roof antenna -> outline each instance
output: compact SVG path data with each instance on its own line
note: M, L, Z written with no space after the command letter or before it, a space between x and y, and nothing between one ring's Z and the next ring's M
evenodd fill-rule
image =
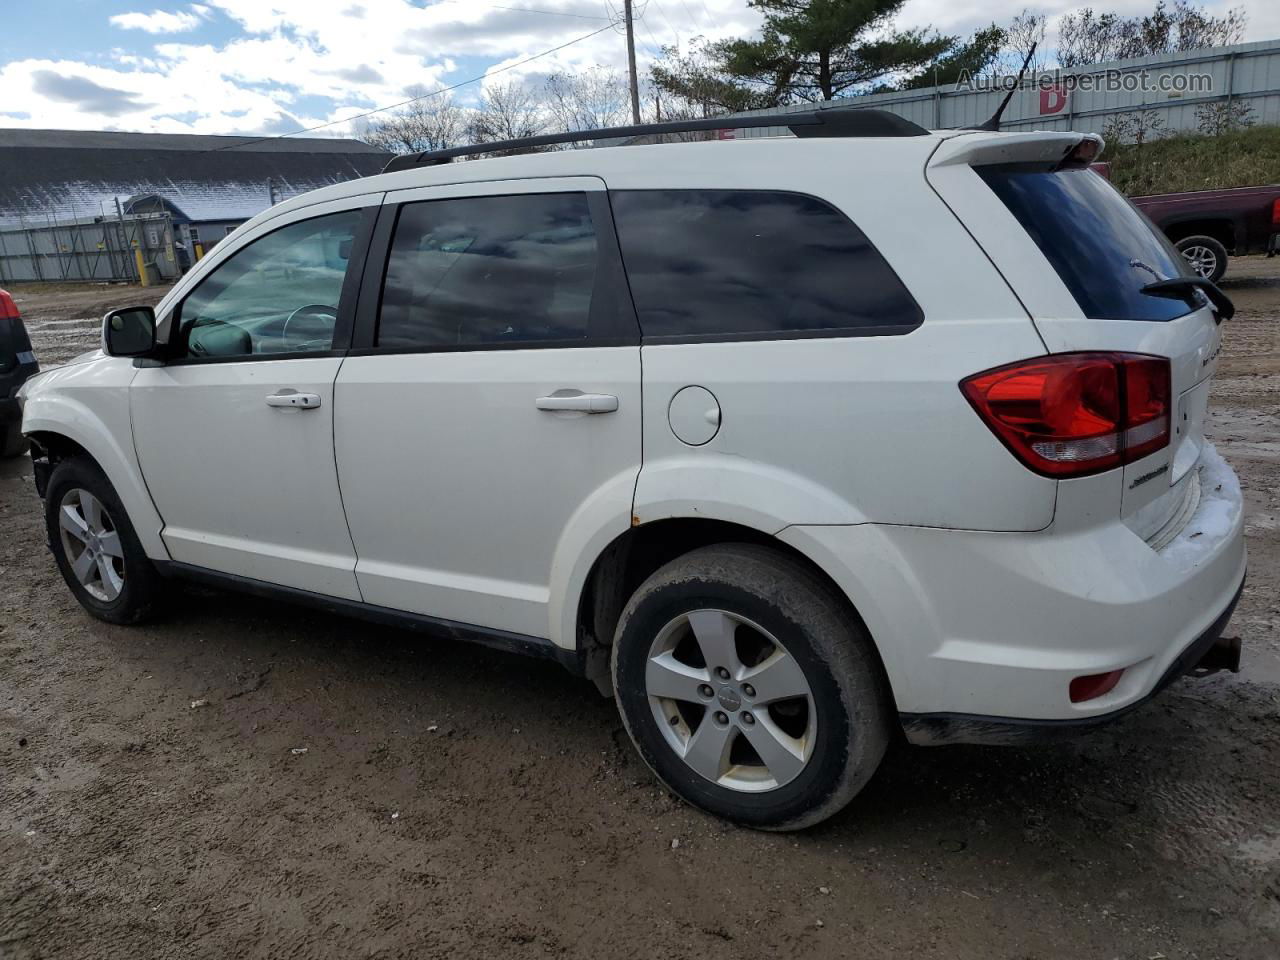
M1033 42L1025 58L1014 85L1010 89L997 109L989 119L980 125L970 129L995 132L999 130L1002 115L1010 102L1014 93L1021 87L1021 83L1036 49L1037 42Z

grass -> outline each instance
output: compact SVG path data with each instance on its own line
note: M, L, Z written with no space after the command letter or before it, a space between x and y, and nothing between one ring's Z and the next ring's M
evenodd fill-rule
M1256 126L1215 136L1181 134L1164 137L1141 145L1127 144L1107 145L1103 159L1112 163L1111 179L1119 190L1129 196L1135 196L1280 183L1280 126Z

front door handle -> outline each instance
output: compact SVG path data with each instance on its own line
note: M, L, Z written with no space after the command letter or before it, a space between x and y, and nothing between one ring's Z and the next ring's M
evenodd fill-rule
M289 407L305 409L314 409L321 406L321 397L316 394L283 391L266 397L267 406L278 407Z
M619 399L613 395L567 392L536 398L536 408L545 411L571 411L592 414L600 414L618 411Z

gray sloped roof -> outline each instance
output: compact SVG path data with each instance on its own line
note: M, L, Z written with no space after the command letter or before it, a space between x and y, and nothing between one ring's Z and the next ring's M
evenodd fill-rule
M242 137L0 129L0 226L36 225L115 214L115 201L152 193L167 199L194 221L246 219L269 207L272 189L277 201L321 187L380 172L390 155L357 141L322 138L291 138L260 140Z

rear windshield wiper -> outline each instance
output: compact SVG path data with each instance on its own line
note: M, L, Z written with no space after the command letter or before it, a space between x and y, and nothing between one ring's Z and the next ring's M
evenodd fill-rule
M1169 279L1155 281L1142 287L1141 292L1148 295L1173 299L1182 299L1196 305L1192 295L1196 290L1203 293L1213 305L1215 317L1219 323L1224 319L1230 319L1235 312L1233 303L1221 290L1218 286L1208 279L1197 277L1178 277Z

